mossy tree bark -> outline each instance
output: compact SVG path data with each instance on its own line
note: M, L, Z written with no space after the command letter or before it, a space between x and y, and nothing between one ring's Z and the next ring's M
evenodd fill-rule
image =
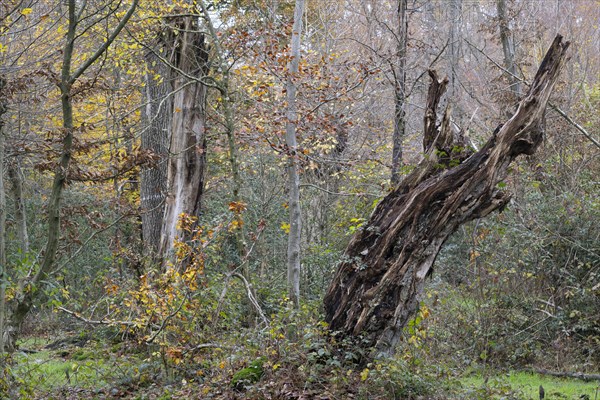
M377 205L369 221L352 239L346 250L324 300L326 319L331 331L339 331L345 337L363 335L364 343L375 348L373 356L391 355L400 338L403 328L418 307L417 296L422 290L426 276L430 274L437 255L446 239L463 223L486 215L505 206L511 196L498 185L507 176L510 163L521 154L533 154L542 141L544 129L544 114L547 102L565 59L569 42L564 42L559 34L555 39L542 62L527 94L512 117L498 128L481 150L473 154L462 135L453 132L450 126L450 112L447 107L441 123L437 124L436 108L449 80L439 80L434 71L429 72L432 80L429 91L424 122L424 142L425 158L409 176Z

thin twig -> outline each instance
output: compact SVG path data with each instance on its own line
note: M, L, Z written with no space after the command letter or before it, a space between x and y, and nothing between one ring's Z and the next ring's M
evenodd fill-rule
M183 306L187 300L187 294L182 300L177 309L170 314L165 317L161 323L161 324L157 330L152 334L150 338L146 340L146 344L149 344L153 342L156 338L164 329L166 325L166 323L180 312Z
M88 238L77 250L74 254L65 261L51 273L56 273L65 267L69 263L78 256L81 252L87 245L90 242L99 234L104 232L111 228L125 218L134 215L132 214L124 214L118 218L108 225L103 228L98 230L91 234Z
M302 183L304 184L300 184L300 187L308 187L316 189L332 195L345 196L367 196L374 197L378 198L383 196L382 195L365 192L361 193L351 193L333 192L319 186L307 183Z
M600 148L600 142L597 140L588 132L580 125L574 121L562 110L557 106L550 102L547 104L579 131L594 144L599 148Z

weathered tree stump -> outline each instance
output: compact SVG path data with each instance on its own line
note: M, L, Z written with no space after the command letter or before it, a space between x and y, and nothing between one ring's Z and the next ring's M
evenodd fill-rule
M545 56L529 90L510 119L496 129L493 135L480 151L473 153L460 132L453 132L450 122L450 109L446 109L442 120L438 125L436 109L446 88L447 79L439 80L435 72L430 70L431 81L424 120L424 159L410 175L379 203L365 227L353 237L346 250L324 300L326 319L331 331L338 331L345 337L363 335L366 344L375 348L374 357L391 354L400 338L403 328L418 307L417 296L422 290L426 276L431 273L432 266L444 242L463 223L486 215L505 206L511 195L497 185L507 176L509 164L520 154L532 155L542 141L544 129L544 114L548 99L564 62L569 44L558 34Z

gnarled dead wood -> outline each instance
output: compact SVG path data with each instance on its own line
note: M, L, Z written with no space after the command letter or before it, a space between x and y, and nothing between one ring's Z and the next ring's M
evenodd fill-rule
M497 128L492 137L478 152L472 153L461 134L451 130L450 112L447 108L441 122L437 123L436 110L448 79L439 80L434 71L429 72L433 82L430 87L425 115L424 160L401 184L378 204L369 221L353 238L347 248L324 300L326 319L332 331L339 331L344 336L363 335L366 343L376 348L376 355L391 354L406 324L417 308L417 297L443 243L463 223L486 215L505 206L511 196L497 185L507 176L509 164L520 154L533 154L542 140L546 104L564 61L569 44L558 34L543 60L528 92L511 118Z

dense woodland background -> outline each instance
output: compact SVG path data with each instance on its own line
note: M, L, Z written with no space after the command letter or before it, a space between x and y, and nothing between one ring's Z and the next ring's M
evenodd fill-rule
M533 398L495 378L507 371L545 370L564 373L599 374L600 349L600 2L593 0L364 0L94 1L4 0L0 5L0 321L2 364L1 396L12 398L168 398L494 398ZM351 237L363 227L377 204L423 159L424 116L431 69L448 78L448 89L438 109L452 108L452 127L468 139L470 149L478 150L512 114L557 33L572 43L546 113L544 142L534 155L519 157L499 187L513 194L504 211L462 225L443 247L394 356L374 360L363 347L326 329L322 300ZM594 396L593 387L580 384L571 395ZM481 386L468 380L482 377Z

